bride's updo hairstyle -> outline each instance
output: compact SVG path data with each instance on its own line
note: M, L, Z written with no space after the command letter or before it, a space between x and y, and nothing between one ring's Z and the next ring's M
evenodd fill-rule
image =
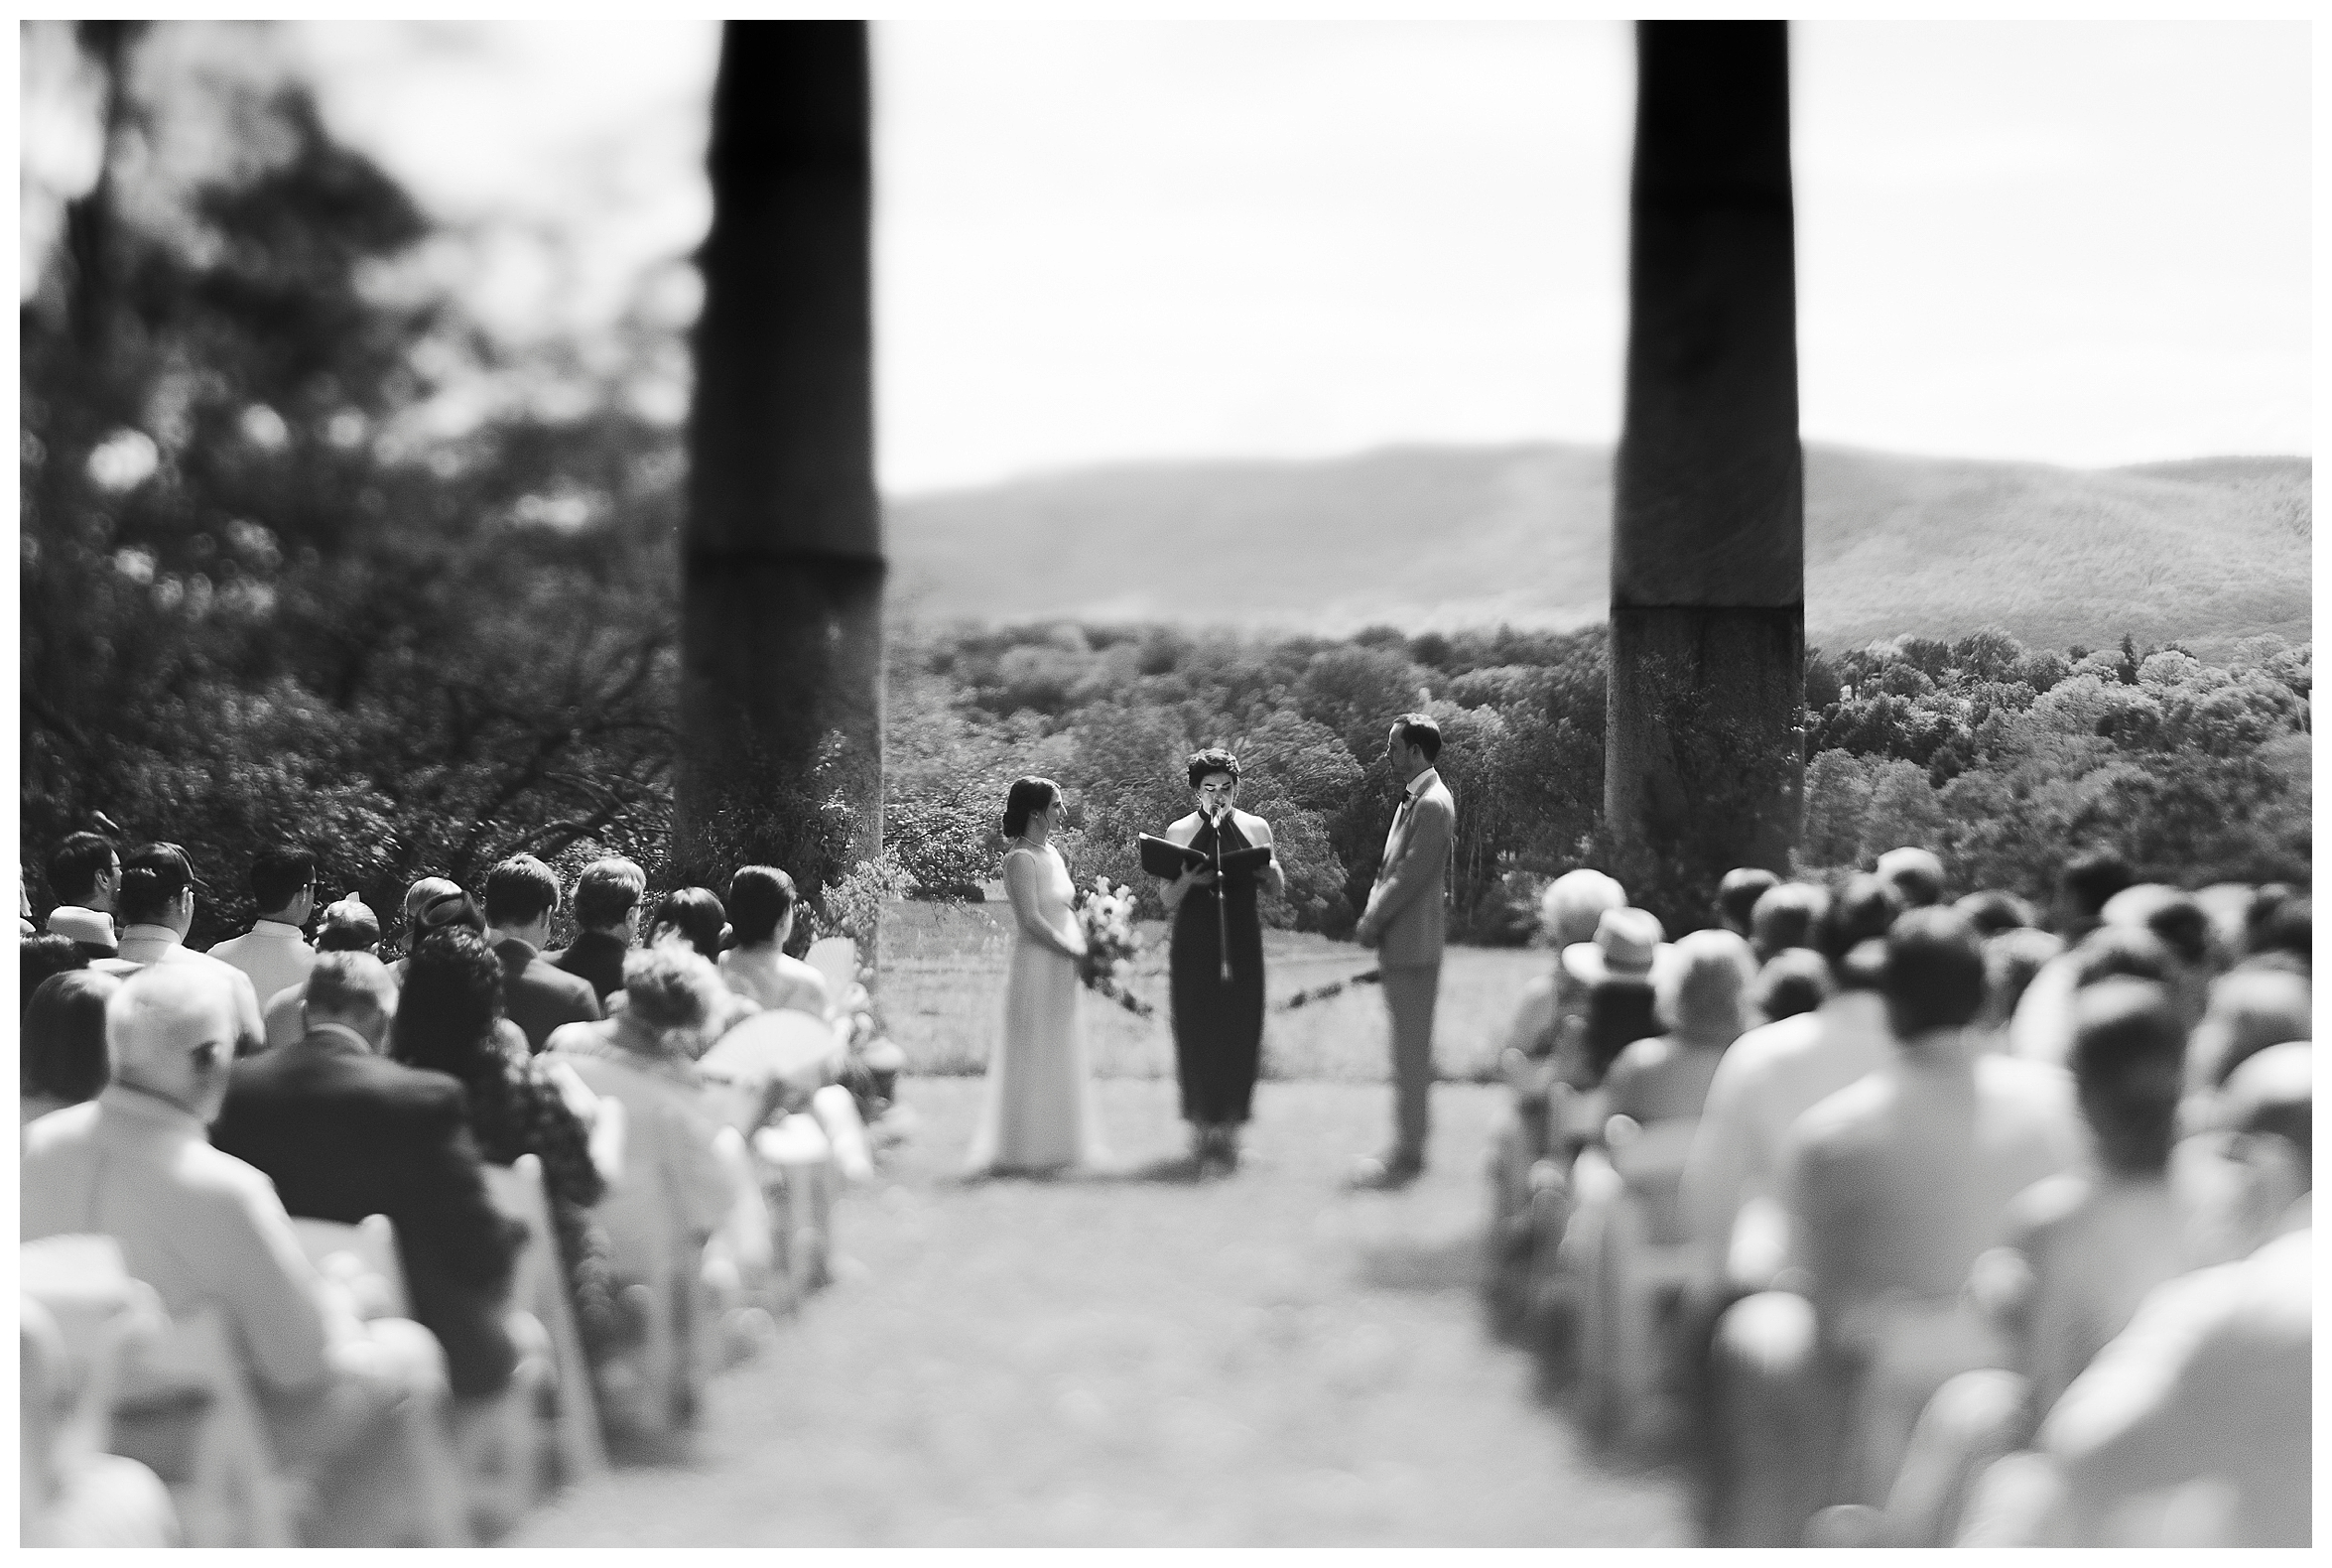
M1003 832L1007 838L1018 838L1026 832L1030 816L1035 812L1049 809L1061 800L1060 786L1051 779L1039 776L1026 776L1015 781L1010 788L1002 822Z
M1228 774L1234 784L1240 779L1239 765L1234 755L1228 749L1221 747L1211 747L1193 753L1188 759L1187 768L1189 787L1195 791L1200 788L1207 777L1217 773Z

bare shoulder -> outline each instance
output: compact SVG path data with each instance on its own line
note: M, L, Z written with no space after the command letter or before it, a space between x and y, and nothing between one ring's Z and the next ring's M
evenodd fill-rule
M1194 840L1202 823L1202 817L1194 812L1169 824L1162 837L1179 844L1188 844Z
M1272 841L1272 833L1269 823L1260 817L1234 808L1234 821L1251 845L1269 845Z

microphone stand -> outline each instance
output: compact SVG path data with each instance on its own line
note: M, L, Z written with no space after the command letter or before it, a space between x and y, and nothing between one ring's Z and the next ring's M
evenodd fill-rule
M1216 837L1214 846L1216 881L1214 889L1218 910L1219 938L1219 955L1221 962L1220 983L1229 984L1233 977L1228 947L1228 923L1225 875L1223 864L1223 836L1222 819L1230 810L1226 808L1213 819Z

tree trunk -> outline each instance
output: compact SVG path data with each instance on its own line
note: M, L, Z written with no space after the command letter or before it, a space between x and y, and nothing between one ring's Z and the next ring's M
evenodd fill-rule
M715 212L701 258L707 293L696 336L698 379L691 426L692 469L683 561L682 751L673 872L720 891L739 863L782 865L808 896L881 849L881 597L884 570L872 454L868 62L862 23L727 23L714 98L710 163Z
M1624 425L1618 460L1613 560L1606 809L1618 872L1640 903L1677 930L1706 924L1717 881L1734 865L1761 865L1784 874L1797 832L1803 638L1803 515L1794 337L1794 264L1786 30L1782 23L1639 23L1636 140L1631 198L1630 318Z

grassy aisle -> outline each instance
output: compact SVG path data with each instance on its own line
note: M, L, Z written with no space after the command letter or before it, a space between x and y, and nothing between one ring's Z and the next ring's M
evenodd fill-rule
M1106 1079L1098 1088L1115 1152L1133 1173L1117 1179L963 1184L953 1178L977 1106L978 1080L912 1079L905 1091L922 1123L870 1188L847 1196L838 1226L845 1270L758 1359L717 1378L688 1464L628 1470L536 1511L513 1545L1689 1544L1684 1493L1671 1477L1607 1469L1540 1398L1530 1358L1486 1333L1475 1294L1480 1153L1496 1092L1460 1084L1436 1089L1435 1170L1407 1194L1343 1196L1334 1183L1350 1153L1376 1146L1389 1111L1383 1086L1286 1082L1262 1087L1245 1169L1230 1182L1195 1187L1163 1164L1180 1149L1171 1083Z

